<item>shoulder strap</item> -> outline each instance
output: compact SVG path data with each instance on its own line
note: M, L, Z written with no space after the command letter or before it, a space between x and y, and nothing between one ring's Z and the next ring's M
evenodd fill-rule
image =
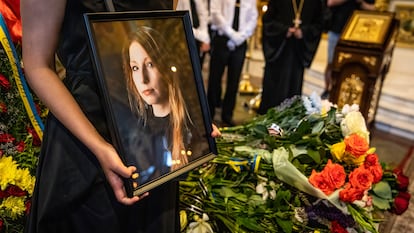
M115 8L112 0L104 0L105 2L106 7L108 11L113 12L115 12Z

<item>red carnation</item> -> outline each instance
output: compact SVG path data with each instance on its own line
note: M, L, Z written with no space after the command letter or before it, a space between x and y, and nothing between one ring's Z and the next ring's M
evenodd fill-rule
M10 82L9 81L4 75L0 73L0 86L4 87L7 90L9 90L11 86Z
M23 152L25 148L25 144L24 141L20 141L16 146L16 150L19 152Z
M13 185L9 186L6 190L11 196L19 197L27 195L26 194L26 192L19 187L15 185Z
M33 145L35 146L39 146L41 145L41 141L40 138L37 133L33 128L29 127L26 128L28 129L26 129L28 133L32 135L33 139Z
M331 227L330 232L333 233L348 233L348 231L344 228L336 221L332 221L331 223Z
M10 195L6 190L4 191L0 189L0 199L3 199L9 197Z
M13 135L5 133L0 133L0 143L7 143L12 142L16 139L13 136Z

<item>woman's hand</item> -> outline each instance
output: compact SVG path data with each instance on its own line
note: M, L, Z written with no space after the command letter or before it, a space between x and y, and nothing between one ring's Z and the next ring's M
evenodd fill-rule
M217 126L214 124L212 124L212 128L213 130L211 134L211 136L215 138L217 137L221 137L221 133Z
M123 204L127 205L131 205L135 203L143 198L149 194L147 192L139 197L138 196L128 197L126 191L123 178L130 178L137 169L133 166L126 167L121 160L119 156L111 144L107 144L106 147L99 156L97 156L108 182L111 186L118 201Z

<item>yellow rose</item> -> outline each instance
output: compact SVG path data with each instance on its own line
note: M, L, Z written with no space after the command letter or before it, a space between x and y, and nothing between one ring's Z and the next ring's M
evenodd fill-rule
M337 143L331 146L330 151L334 158L335 158L339 161L342 161L345 152L346 146L346 145L343 141L338 143Z
M367 155L368 154L364 154L358 157L355 156L350 153L346 152L348 153L344 153L343 160L346 164L353 165L360 165L364 162Z

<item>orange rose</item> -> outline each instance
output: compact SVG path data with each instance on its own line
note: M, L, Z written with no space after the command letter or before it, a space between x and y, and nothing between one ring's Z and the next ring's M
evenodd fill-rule
M349 175L349 181L352 187L361 190L366 190L370 189L374 179L374 177L369 170L365 169L365 167L364 166L360 166L352 171Z
M366 168L377 165L379 162L379 160L377 154L373 153L375 154L368 154L365 159L364 164L365 168Z
M380 182L382 178L383 174L383 170L381 165L379 163L374 166L369 167L369 169L368 169L371 173L373 176L373 182L374 184Z
M381 181L383 173L382 167L379 162L379 160L377 154L368 154L365 159L364 163L364 167L370 171L373 176L373 183L377 183L380 181Z
M362 137L357 134L351 134L351 135L345 138L344 141L346 145L346 149L345 150L353 155L353 156L358 157L362 156L363 155L368 151L369 147L369 146L366 139Z
M324 176L329 177L335 188L339 188L343 186L345 182L346 178L346 174L344 168L340 164L332 163L331 159L330 161L329 159L328 162L322 172L323 174L324 172Z
M339 192L339 197L342 201L351 203L357 200L361 200L363 198L364 194L364 190L363 190L356 188L353 187L348 183L345 188Z
M314 170L313 169L312 173L309 178L309 182L315 187L319 189L327 195L331 194L335 189L335 187L330 178L325 176L324 175L323 173L319 173Z

